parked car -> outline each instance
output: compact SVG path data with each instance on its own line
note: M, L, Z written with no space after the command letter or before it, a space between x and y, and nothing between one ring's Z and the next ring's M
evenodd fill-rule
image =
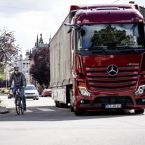
M51 96L51 92L52 94L51 89L44 89L42 92L41 96L44 97L46 97Z
M39 93L35 86L31 84L29 86L28 84L25 88L24 92L26 99L31 98L35 100L38 100L39 98Z

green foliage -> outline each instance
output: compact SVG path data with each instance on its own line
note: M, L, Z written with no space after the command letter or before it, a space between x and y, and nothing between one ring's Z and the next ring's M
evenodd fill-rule
M0 63L0 81L4 80L3 79L2 72L2 65Z
M3 79L3 77L1 73L0 74L0 81L4 80Z
M96 31L94 32L94 36L92 38L92 47L95 46L109 46L114 47L112 46L116 47L116 45L134 45L133 37L129 35L126 34L125 30L118 30L114 27L111 27L111 25L109 25L104 29L100 29L102 30Z

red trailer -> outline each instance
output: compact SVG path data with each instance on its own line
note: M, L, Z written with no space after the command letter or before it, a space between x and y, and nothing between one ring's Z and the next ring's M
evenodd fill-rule
M51 81L50 85L52 89L52 97L58 107L70 104L70 109L78 115L88 110L105 110L134 109L136 114L140 114L144 112L145 104L145 51L144 20L142 15L135 5L97 5L95 6L71 6L69 15L66 18L59 29L50 42L50 73Z

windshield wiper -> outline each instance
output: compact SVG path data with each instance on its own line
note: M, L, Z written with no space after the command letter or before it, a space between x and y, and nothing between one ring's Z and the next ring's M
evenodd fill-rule
M120 52L126 52L139 53L143 51L145 51L145 49L143 48L137 48L125 46L126 47L121 46L123 47L116 47L116 51L117 50Z
M108 53L107 47L105 46L92 46L94 47L91 47L88 49L92 51L95 52L93 51L97 52L101 52Z
M86 49L82 48L80 49L84 52L85 51L86 53L91 51L93 53L97 52L95 53L110 54L119 54L128 53L139 54L143 52L145 52L145 48L134 47L124 46L109 47L107 46L94 46Z

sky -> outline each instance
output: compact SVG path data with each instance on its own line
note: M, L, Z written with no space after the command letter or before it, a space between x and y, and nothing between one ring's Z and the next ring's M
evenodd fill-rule
M37 36L37 33L39 36L42 32L44 44L49 42L49 38L53 36L56 32L65 18L68 14L69 13L70 5L84 5L103 4L120 3L124 4L129 2L129 0L0 0L0 31L4 28L9 31L13 31L16 41L16 45L19 45L20 48L22 48L23 57L26 51L31 49L34 47ZM135 3L139 4L141 6L145 6L145 0L135 0Z

